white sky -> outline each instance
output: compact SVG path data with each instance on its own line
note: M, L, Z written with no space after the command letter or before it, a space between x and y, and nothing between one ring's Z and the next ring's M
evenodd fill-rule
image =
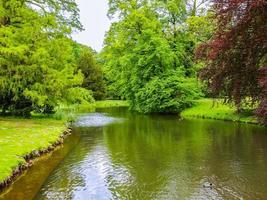
M78 5L80 10L80 16L81 22L84 27L85 31L78 33L73 34L73 39L80 43L87 45L91 47L97 51L101 51L105 33L107 30L108 32L111 22L107 16L108 4L108 0L77 0Z

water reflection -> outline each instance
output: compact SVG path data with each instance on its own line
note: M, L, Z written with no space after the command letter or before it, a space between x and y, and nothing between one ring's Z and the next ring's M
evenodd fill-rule
M176 116L142 115L128 112L123 109L101 110L107 114L103 117L126 119L119 123L112 121L104 126L96 127L75 127L74 132L80 136L80 141L75 147L53 171L43 185L34 199L139 199L143 200L150 199L263 199L267 197L267 133L265 128L250 125L208 120L178 120ZM212 182L212 188L202 186Z
M78 120L74 125L74 126L79 127L102 127L107 125L111 123L118 122L122 121L124 119L116 118L109 116L105 113L91 113L93 114L89 114L81 116L80 116Z

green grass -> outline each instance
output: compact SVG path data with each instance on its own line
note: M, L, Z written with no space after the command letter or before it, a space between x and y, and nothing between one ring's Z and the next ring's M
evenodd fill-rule
M7 178L11 176L13 171L21 164L25 164L24 156L29 154L34 151L43 150L47 148L60 139L60 135L66 130L66 126L64 120L46 119L32 119L10 118L0 118L0 179L0 183L4 181Z
M47 115L33 114L33 119L13 118L8 118L0 117L0 183L2 182L11 176L13 172L20 164L24 164L26 162L23 157L29 154L34 151L42 150L46 149L57 141L66 129L65 122L74 120L78 113L87 112L92 112L95 108L118 107L124 107L129 105L126 101L112 100L106 100L104 101L98 101L94 104L82 105L70 105L72 106L61 105L56 109L56 113L52 115Z
M191 108L184 110L180 115L184 118L199 118L214 119L219 120L232 121L248 123L257 123L257 121L255 117L253 117L251 112L249 111L245 113L237 114L235 108L229 105L223 104L222 101L216 100L214 104L212 99L202 99L197 101L196 101L195 105Z
M0 183L2 182L11 176L13 172L20 164L24 164L26 162L23 157L29 154L34 151L42 150L46 149L57 141L66 129L65 122L74 120L78 113L87 112L93 112L95 108L118 107L124 107L129 105L126 101L112 100L106 100L104 101L98 101L94 104L82 105L70 105L72 106L61 105L56 109L56 113L52 115L44 115L33 113L33 119L13 118L12 117L8 118L0 117Z
M96 108L100 108L115 107L127 107L129 106L127 101L119 100L105 100L103 101L96 101Z

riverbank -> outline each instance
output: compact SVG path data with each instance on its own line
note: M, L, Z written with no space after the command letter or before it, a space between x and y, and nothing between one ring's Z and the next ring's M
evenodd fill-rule
M64 138L71 132L66 125L64 120L46 119L38 119L40 118L33 119L11 118L0 118L0 148L0 189L5 187L12 183L18 175L19 175L27 168L32 165L32 159L36 158L45 153L47 153L55 149L55 147L62 143Z
M105 100L101 101L96 101L95 106L97 108L101 108L116 107L128 107L129 105L127 101L121 100Z
M13 118L0 118L0 154L5 156L0 156L0 190L11 184L22 172L32 165L32 160L37 157L54 150L56 146L63 143L64 137L70 132L65 122L74 120L76 117L78 112L93 112L96 108L117 107L124 107L129 105L126 101L114 100L95 101L95 104L83 108L75 106L68 106L70 107L63 106L59 107L56 113L50 116L43 116L35 115L33 119Z
M258 124L258 122L256 118L249 111L245 113L237 114L235 108L230 106L230 105L223 104L222 101L217 100L215 101L212 99L200 99L202 100L197 100L195 105L191 108L185 110L181 113L181 117L186 118L196 118L211 119L229 121L239 122L246 123Z
M71 121L75 121L77 114L94 112L97 108L119 107L128 107L128 103L127 101L119 100L100 100L102 101L97 101L91 104L79 105L66 105L62 104L57 107L55 113L47 117L59 120ZM43 117L42 114L41 117Z
M188 119L192 118L213 119L218 120L229 121L247 123L255 124L259 124L259 123L251 111L244 112L240 114L237 114L235 108L229 105L223 103L222 100L215 100L215 101L212 99L204 98L196 101L194 106L183 111L180 114L182 118L188 118ZM129 105L127 101L119 100L104 100L102 101L97 101L95 104L95 108L121 107L128 107Z
M32 159L53 150L58 145L62 143L65 136L68 133L66 123L67 119L63 117L60 120L55 118L35 118L31 119L13 118L0 118L0 154L5 156L0 156L0 189L10 184L21 172L29 167L32 163ZM218 101L215 104L212 99L202 99L197 101L194 107L185 110L180 114L184 118L201 118L250 123L258 123L256 119L250 113L236 114L235 109ZM106 100L104 101L97 101L94 106L94 108L121 107L127 107L128 105L127 101L113 100Z
M194 118L211 119L227 121L240 122L245 123L258 124L258 123L257 119L253 116L252 112L244 112L240 114L237 114L235 108L223 103L220 99L215 101L212 99L205 98L196 101L194 106L181 112L181 117L191 119L189 118ZM127 101L119 100L106 100L102 101L98 101L94 104L96 108L119 107L128 107L129 105Z

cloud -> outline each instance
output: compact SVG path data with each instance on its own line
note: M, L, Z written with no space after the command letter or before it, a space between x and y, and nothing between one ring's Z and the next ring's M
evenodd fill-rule
M73 39L80 43L87 45L91 47L97 51L100 51L102 48L105 32L109 30L111 23L107 16L108 6L108 1L106 0L77 0L78 5L80 10L81 23L83 24L85 31L78 33L74 33L73 35Z

